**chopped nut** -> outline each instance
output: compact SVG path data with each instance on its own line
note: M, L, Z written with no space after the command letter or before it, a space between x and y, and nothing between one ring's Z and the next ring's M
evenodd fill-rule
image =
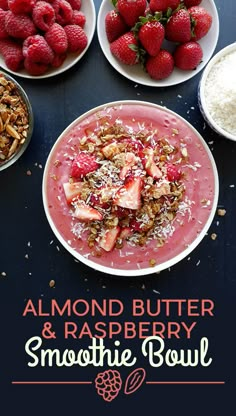
M216 233L212 233L211 235L211 239L214 240L216 240L217 236L217 234Z
M218 216L225 216L226 214L226 210L224 209L218 209L217 212Z
M156 265L156 260L154 259L150 259L149 262L150 266L153 267Z
M12 157L24 143L28 133L29 125L29 117L27 108L20 95L15 84L7 79L3 74L0 74L0 137L0 163Z
M50 280L49 284L50 288L54 288L55 286L55 280Z

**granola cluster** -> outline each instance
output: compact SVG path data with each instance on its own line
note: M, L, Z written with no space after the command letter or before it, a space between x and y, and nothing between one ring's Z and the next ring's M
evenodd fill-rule
M29 126L29 117L27 108L14 83L6 78L1 72L0 74L0 164L6 161L12 157L24 143L27 137Z
M72 231L79 239L86 230L88 245L93 250L93 254L100 256L104 250L111 251L114 247L119 249L123 247L124 241L131 245L145 246L150 240L156 240L157 247L161 247L165 242L166 238L172 235L175 229L173 224L177 213L184 204L185 187L183 181L183 173L180 169L181 162L188 159L187 147L181 141L179 147L174 146L170 137L159 137L158 132L143 128L135 131L125 126L117 120L112 126L108 122L101 124L97 130L88 133L80 140L79 146L76 150L78 158L73 160L71 174L64 186L65 196L71 208L71 214L74 220L81 220L73 227ZM86 172L96 163L97 168L79 177L72 176L79 168L80 176L84 165L78 162L82 156L83 164L86 159L84 155L89 155ZM173 129L172 136L178 135L178 131Z

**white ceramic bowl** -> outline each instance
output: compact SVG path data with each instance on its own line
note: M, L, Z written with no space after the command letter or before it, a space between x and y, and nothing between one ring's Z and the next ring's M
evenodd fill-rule
M205 90L206 88L206 82L211 72L215 66L223 58L227 55L233 52L236 52L236 42L227 46L221 50L210 60L203 73L199 84L198 97L199 107L204 118L211 128L219 134L224 137L231 140L236 141L236 134L233 134L223 128L223 125L220 126L216 121L210 110L207 102ZM222 95L222 88L221 93Z
M108 12L114 8L110 0L103 0L98 14L97 25L97 30L99 42L102 50L105 56L112 66L121 74L135 83L153 87L164 87L179 84L193 77L203 69L211 57L215 49L218 40L219 32L219 21L217 9L213 0L203 0L201 4L212 16L212 25L207 35L198 42L201 44L203 51L203 59L197 69L192 71L183 71L177 68L175 68L172 74L168 78L158 81L153 79L142 69L141 65L137 65L131 66L123 64L116 59L112 54L110 50L110 45L107 39L105 28L105 17Z
M43 203L47 219L55 235L63 246L77 259L86 265L96 270L113 275L124 276L139 276L155 273L174 265L188 255L200 242L204 237L214 217L217 205L219 188L217 171L214 160L210 151L204 140L196 130L185 120L175 113L163 107L148 102L132 101L120 101L103 105L89 111L81 116L65 129L55 143L48 157L43 175ZM99 120L103 120L103 116L108 120L114 117L120 122L123 118L139 128L141 122L147 124L152 130L158 118L160 129L171 135L173 131L173 125L180 133L179 139L188 141L189 162L186 162L186 179L189 184L184 195L187 201L194 200L191 216L185 216L185 227L182 223L182 214L175 224L175 231L164 249L158 249L154 240L146 247L136 247L125 245L123 253L117 248L114 256L104 252L102 256L98 258L93 256L86 240L82 238L77 239L71 231L76 223L66 202L62 184L67 182L70 174L71 159L75 158L75 150L78 145L78 141L87 131L91 132L98 127ZM151 268L149 261L153 258L157 259L155 266ZM180 147L182 142L178 141ZM195 166L190 166L191 162Z
M88 39L88 42L86 47L80 54L76 53L69 53L67 57L63 63L59 68L52 68L48 70L45 74L37 76L33 76L27 73L27 71L23 69L17 72L11 71L6 65L2 56L0 54L0 67L9 72L13 74L24 78L35 79L40 79L47 78L58 75L66 71L79 62L84 55L87 51L90 45L94 35L96 24L96 13L94 4L93 0L83 0L81 8L81 11L85 14L86 18L86 23L84 29Z

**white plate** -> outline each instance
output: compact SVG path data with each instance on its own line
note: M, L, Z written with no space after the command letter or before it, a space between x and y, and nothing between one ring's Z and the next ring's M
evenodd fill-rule
M4 60L0 54L0 67L9 72L13 74L24 78L37 79L48 78L62 73L70 68L76 64L84 55L89 47L94 35L96 24L96 13L94 4L93 0L83 0L82 2L81 11L85 14L86 18L86 23L84 29L88 38L88 43L86 47L79 55L76 53L72 53L68 54L67 58L59 68L52 68L48 70L45 74L37 76L33 76L27 73L27 71L23 69L17 72L12 71L6 66Z
M195 71L182 71L176 68L174 70L172 74L167 78L161 81L153 80L148 74L144 72L140 65L129 66L121 63L114 57L110 51L110 45L107 39L105 28L105 17L108 12L113 9L113 7L110 0L103 0L98 15L97 26L97 30L99 42L104 54L112 66L121 74L135 83L156 87L164 87L179 84L195 76L207 63L211 57L215 49L218 40L219 32L219 21L217 9L213 0L203 0L201 4L212 16L213 20L211 28L207 35L198 42L201 44L203 51L203 60Z
M217 169L212 155L204 140L192 125L177 114L170 110L152 103L137 101L120 101L102 105L87 112L79 117L64 130L55 143L49 155L45 166L42 189L44 209L51 228L58 240L75 258L93 269L113 275L124 276L138 276L151 274L169 268L187 256L194 250L204 237L213 220L218 202L219 186ZM83 129L94 125L94 118L111 117L114 113L121 121L123 112L127 120L133 120L137 115L137 122L147 114L147 124L160 117L160 111L162 112L160 129L169 128L171 122L187 139L191 156L189 163L198 161L201 153L202 169L193 169L187 163L186 168L188 173L187 182L193 183L193 187L186 188L186 197L190 201L194 195L194 203L195 211L192 217L185 220L184 234L180 234L183 227L178 228L171 237L172 244L166 242L164 251L158 251L154 243L152 247L137 248L129 247L129 251L125 246L123 255L119 254L119 249L114 258L110 257L110 253L105 253L99 258L93 257L87 243L74 237L71 231L72 225L70 212L64 196L63 183L67 181L70 165L67 161L75 150L73 139L77 144L78 136L83 137ZM150 258L158 258L158 262L154 267L150 267L148 262ZM207 196L210 203L202 206L203 201ZM62 164L55 164L55 160L62 160ZM136 258L133 254L130 250L136 252ZM125 114L126 106L129 113ZM48 197L51 192L50 201Z

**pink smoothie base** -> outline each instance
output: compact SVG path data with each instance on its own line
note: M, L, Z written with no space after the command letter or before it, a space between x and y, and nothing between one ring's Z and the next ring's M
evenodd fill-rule
M54 233L63 246L77 259L93 269L113 275L128 276L137 276L151 274L169 268L187 256L203 239L214 217L217 205L219 189L217 169L214 160L208 147L198 132L187 122L177 114L165 108L151 103L136 101L123 101L105 104L86 113L74 121L60 136L52 148L45 167L43 182L43 200L45 212L50 225ZM83 240L74 236L71 229L75 222L70 213L70 209L64 196L63 183L68 181L71 164L71 160L76 154L75 150L80 139L89 131L94 131L104 119L112 123L118 118L126 125L134 129L145 123L145 127L157 128L160 136L168 135L173 129L177 129L179 134L171 139L172 144L178 143L181 137L187 145L189 159L181 169L185 172L184 182L186 187L185 197L186 201L194 201L191 205L191 213L177 214L173 224L175 229L174 233L168 238L163 246L157 248L157 241L153 240L143 247L132 246L126 243L121 249L114 249L111 253L104 252L101 257L93 257L92 250L88 246L85 234ZM64 160L60 166L55 166L55 160ZM151 268L149 262L153 258L157 264Z

